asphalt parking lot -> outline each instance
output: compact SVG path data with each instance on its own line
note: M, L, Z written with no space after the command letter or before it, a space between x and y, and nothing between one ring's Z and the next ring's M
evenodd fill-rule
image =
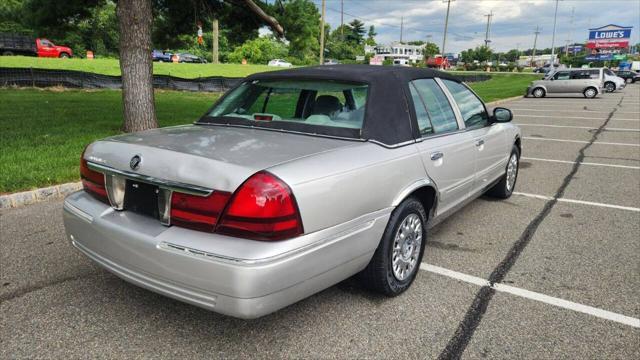
M411 290L392 300L371 294L349 280L266 317L250 322L222 316L137 288L98 268L76 251L65 238L61 219L62 201L53 201L0 212L0 339L0 358L156 357L239 358L253 357L342 358L640 358L640 85L629 85L625 90L594 99L574 98L520 99L499 105L512 109L524 135L521 168L514 196L505 202L479 198L431 231L422 269Z

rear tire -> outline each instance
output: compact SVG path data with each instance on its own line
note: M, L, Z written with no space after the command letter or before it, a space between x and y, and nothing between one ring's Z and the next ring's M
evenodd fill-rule
M509 198L512 194L516 184L519 166L520 151L517 146L514 145L505 169L505 173L499 182L490 189L486 194L492 197L503 199Z
M418 199L411 197L402 202L392 213L379 245L368 265L358 276L365 287L391 297L396 296L408 289L418 273L422 259L427 238L426 227L427 216L424 208Z
M628 84L629 84L633 82L634 81L630 78L628 78L624 81Z
M587 98L594 98L596 97L598 93L596 89L592 87L588 87L590 88L585 89L583 93L584 97Z
M1 54L4 56L13 56L14 54L13 52L9 51L5 51Z
M545 97L546 93L544 89L542 88L536 88L532 91L532 95L536 98L540 98Z
M612 82L606 82L604 86L606 91L609 92L614 92L616 89L616 85Z

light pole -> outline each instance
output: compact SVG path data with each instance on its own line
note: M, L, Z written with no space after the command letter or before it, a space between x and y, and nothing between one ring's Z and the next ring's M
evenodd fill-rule
M446 39L447 35L448 21L450 10L450 6L452 1L456 1L454 0L444 0L442 1L447 3L447 8L445 22L443 38L442 48L441 50L443 58L445 53Z
M321 26L320 31L321 29L320 38L320 48L319 61L320 65L323 65L324 61L324 56L325 36L325 0L322 0L321 22Z
M555 10L554 15L554 21L552 37L552 42L551 47L552 51L551 58L551 70L555 64L555 39L556 25L557 15L559 0L556 0Z

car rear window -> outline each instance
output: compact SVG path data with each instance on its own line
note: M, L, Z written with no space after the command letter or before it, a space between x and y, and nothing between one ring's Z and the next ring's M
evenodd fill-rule
M324 80L303 81L291 80L257 80L249 82L245 82L225 96L208 114L208 118L221 119L241 119L244 125L260 126L268 123L268 128L281 128L286 130L291 124L310 125L314 127L361 129L363 124L368 91L368 86L364 84ZM295 129L300 131L300 126Z

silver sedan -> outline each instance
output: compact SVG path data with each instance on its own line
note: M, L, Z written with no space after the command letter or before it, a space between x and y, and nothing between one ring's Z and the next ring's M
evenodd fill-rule
M64 221L68 237L74 246L92 260L127 281L165 295L224 314L244 318L261 317L355 275L367 288L394 297L409 288L416 276L424 252L428 229L473 199L485 193L501 198L510 197L516 183L521 146L519 128L511 124L511 111L496 107L490 115L482 101L463 83L448 74L426 69L348 65L332 65L251 75L226 94L195 124L115 136L94 142L82 153L80 170L84 189L65 198Z

